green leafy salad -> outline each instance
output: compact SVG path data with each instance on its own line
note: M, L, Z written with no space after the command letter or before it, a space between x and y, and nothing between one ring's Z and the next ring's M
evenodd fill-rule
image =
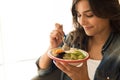
M68 51L65 51L66 54L64 54L63 59L72 60L84 59L86 56L78 49L72 48Z

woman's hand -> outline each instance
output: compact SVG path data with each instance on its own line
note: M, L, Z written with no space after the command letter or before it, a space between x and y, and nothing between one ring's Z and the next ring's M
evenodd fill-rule
M50 47L52 48L56 48L57 47L62 43L64 35L63 28L64 27L60 24L56 23L55 25L55 29L51 32L50 37Z
M52 59L48 57L47 52L48 54L49 49L58 47L62 42L62 37L64 36L63 27L63 26L57 23L55 25L55 29L51 32L50 37L50 45L47 51L43 54L39 60L39 67L42 69L46 69L51 65Z
M77 67L67 64L69 63L60 62L56 61L55 63L57 67L63 71L65 73L73 80L89 80L87 68L87 66L86 62L84 63L83 64L81 67Z

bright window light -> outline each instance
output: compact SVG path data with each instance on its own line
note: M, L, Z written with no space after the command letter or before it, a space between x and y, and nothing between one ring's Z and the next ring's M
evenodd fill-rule
M54 25L56 22L59 23L63 24L64 30L66 34L70 31L72 27L71 8L71 1L73 0L0 0L0 76L0 80L31 80L29 78L33 77L36 71L36 69L33 64L35 64L34 61L28 61L29 60L35 60L43 54L46 50L49 44L49 33L54 29ZM15 76L17 72L17 76L15 78L14 74ZM23 62L26 61L27 60L27 62ZM19 71L18 69L19 67ZM24 70L24 74L23 72Z

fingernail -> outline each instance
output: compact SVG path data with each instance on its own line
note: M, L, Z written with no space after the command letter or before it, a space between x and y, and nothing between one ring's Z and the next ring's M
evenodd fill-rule
M56 64L56 62L57 61L53 60L53 63Z

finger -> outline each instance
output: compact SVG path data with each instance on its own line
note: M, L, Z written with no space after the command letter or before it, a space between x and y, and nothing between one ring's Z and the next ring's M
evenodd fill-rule
M62 36L60 32L56 30L53 30L50 35L50 37L58 39L61 39L62 41Z
M72 67L76 67L69 64L70 63L66 63L62 62L64 63L60 63L65 66L67 71L70 71L74 68Z
M69 74L73 68L74 66L69 65L68 63L60 62L56 62L56 66L60 69L65 73Z
M55 26L55 30L58 30L62 35L63 36L64 36L63 25L58 23L56 23Z
M67 72L67 68L65 66L64 67L62 63L56 61L55 64L59 69L66 73Z

